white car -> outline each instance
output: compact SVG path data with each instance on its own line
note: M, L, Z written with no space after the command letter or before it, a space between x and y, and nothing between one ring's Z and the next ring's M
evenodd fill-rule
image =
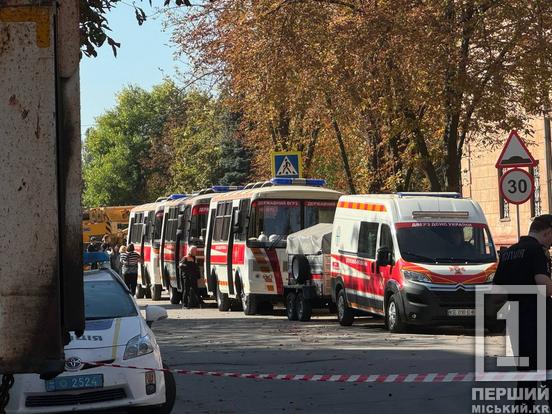
M109 367L97 367L89 363L97 363L127 365L148 368L163 368L160 350L149 324L167 317L166 309L156 306L148 306L145 311L146 319L142 317L140 310L119 276L110 269L101 269L84 272L84 285L86 328L83 336L78 338L72 335L71 341L65 348L65 371L52 380L41 380L38 374L26 374L16 375L14 385L11 391L7 413L38 413L106 409L122 407L148 413L170 413L175 401L176 388L172 374L163 372Z

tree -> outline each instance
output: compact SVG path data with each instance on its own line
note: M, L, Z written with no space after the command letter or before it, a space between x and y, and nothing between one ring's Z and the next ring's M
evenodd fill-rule
M82 53L89 57L96 57L97 53L96 49L103 46L107 40L107 44L112 48L115 57L120 44L107 34L111 31L107 17L108 12L119 5L120 3L127 4L120 0L80 0L80 25L81 47ZM146 21L147 16L142 8L133 3L132 5L138 24L142 24ZM190 0L175 0L176 6L191 6ZM164 7L171 5L169 0L164 0ZM149 0L150 6L153 2Z
M184 96L173 82L167 81L149 91L133 86L126 87L118 94L116 107L108 111L96 119L96 126L88 130L84 141L83 172L85 181L84 202L86 206L129 204L141 203L155 198L166 193L171 184L170 177L166 176L166 165L171 162L172 150L161 140L165 128L172 119L181 117L184 110Z
M551 48L552 4L545 0L500 2L492 0L431 0L422 2L409 0L364 1L306 0L222 0L212 3L204 2L202 8L173 13L174 39L184 53L191 57L197 73L208 74L233 93L235 109L242 112L246 143L254 152L252 165L256 176L266 175L266 159L270 150L302 148L309 165L309 172L324 171L343 189L372 192L403 189L460 191L460 162L466 141L492 146L497 132L514 128L529 128L528 118L549 107L548 93L552 67L549 62Z

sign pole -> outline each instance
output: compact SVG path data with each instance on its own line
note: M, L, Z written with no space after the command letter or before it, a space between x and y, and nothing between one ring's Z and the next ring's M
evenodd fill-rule
M519 240L520 236L520 217L519 208L519 204L516 204L516 212L517 230L517 240Z

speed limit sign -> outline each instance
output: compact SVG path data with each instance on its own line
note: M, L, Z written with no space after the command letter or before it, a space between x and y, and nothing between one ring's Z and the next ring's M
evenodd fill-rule
M534 191L534 181L533 176L524 170L518 168L507 171L500 179L500 191L502 196L507 202L518 205L518 204L522 204L529 200Z

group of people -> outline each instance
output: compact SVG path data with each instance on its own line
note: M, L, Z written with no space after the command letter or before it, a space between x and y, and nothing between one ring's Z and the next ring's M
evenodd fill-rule
M87 248L87 252L95 252L102 251L109 254L111 268L122 276L123 280L133 296L135 296L137 287L138 275L138 267L142 259L141 255L135 251L135 247L132 243L125 245L126 240L121 247L117 244L112 247L110 235L104 235L101 241L95 237L90 237L90 242ZM188 250L187 255L179 262L180 276L182 277L183 289L182 304L184 308L203 307L203 301L198 289L198 282L201 277L199 265L197 262L197 247L191 246Z

